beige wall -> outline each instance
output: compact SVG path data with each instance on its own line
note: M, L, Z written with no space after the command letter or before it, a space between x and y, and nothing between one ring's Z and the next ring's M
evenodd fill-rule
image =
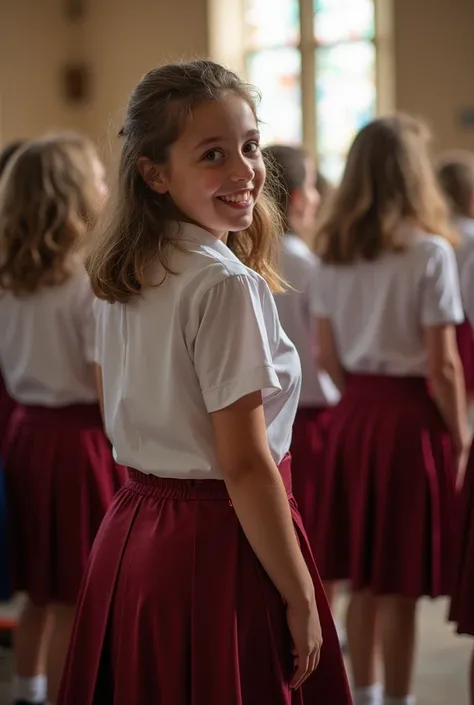
M428 119L435 135L437 149L464 148L474 150L474 127L463 129L459 123L459 112L465 107L474 107L474 0L394 0L395 17L396 91L396 104L399 109L413 112Z
M144 73L152 67L176 59L207 54L207 23L206 0L90 0L88 16L84 28L84 51L94 70L92 85L92 102L84 116L84 128L94 138L113 140L120 120L121 108L125 105L130 92Z
M74 127L84 130L104 145L114 140L121 113L130 91L142 74L151 67L172 59L216 52L234 54L238 29L233 20L230 34L215 35L216 25L228 0L88 0L86 20L77 25L68 24L62 16L63 0L0 0L0 141L37 134L53 127ZM474 0L393 0L395 27L396 104L398 108L426 116L434 128L440 148L455 147L474 148L474 130L463 129L458 122L460 109L474 104ZM63 98L60 80L61 67L65 61L78 58L87 60L92 68L91 101L79 109L68 106ZM213 33L207 30L210 21Z
M60 68L68 49L71 39L61 13L62 0L0 0L0 138L2 142L19 137L28 137L49 129L60 126L71 127L76 121L76 115L63 102L60 89Z
M0 144L21 136L28 137L56 127L82 129L103 144L114 131L120 119L120 112L132 88L148 69L170 60L206 54L208 47L207 0L88 0L86 18L76 25L65 21L62 10L65 0L0 0ZM67 105L62 95L61 72L63 63L72 59L86 59L92 70L90 103L79 108Z

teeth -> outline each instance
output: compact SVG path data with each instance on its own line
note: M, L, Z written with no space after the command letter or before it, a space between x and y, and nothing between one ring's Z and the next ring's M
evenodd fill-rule
M250 200L250 191L246 191L241 193L235 194L231 194L226 196L222 196L221 199L225 201L234 202L246 202Z

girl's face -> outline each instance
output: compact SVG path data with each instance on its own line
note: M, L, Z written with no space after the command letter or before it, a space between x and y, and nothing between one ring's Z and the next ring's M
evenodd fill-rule
M261 192L265 178L265 169L259 145L259 133L256 120L251 108L245 100L235 93L230 93L219 100L203 103L193 110L180 137L170 148L168 162L164 166L156 165L148 179L145 168L142 173L150 187L162 194L168 193L179 210L192 221L200 225L218 238L222 238L229 231L238 231L248 228L252 222L254 206Z

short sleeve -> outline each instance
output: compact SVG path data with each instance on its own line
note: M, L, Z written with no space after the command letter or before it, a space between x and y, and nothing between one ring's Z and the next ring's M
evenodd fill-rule
M281 388L273 363L267 327L274 323L265 319L271 315L262 305L262 282L245 275L234 275L215 285L205 293L201 304L199 325L193 348L194 364L206 407L209 413L225 408L249 393L261 390L265 396Z
M464 310L471 325L474 327L474 252L469 255L469 257L462 267L461 284L461 290Z
M89 279L85 273L79 280L75 300L75 314L78 326L79 335L84 356L87 362L92 363L96 361L95 331L96 327L94 312L94 303L95 297L93 293Z
M325 267L318 258L314 264L308 292L309 300L309 306L310 314L315 318L325 318L329 316L330 310L330 297L327 292L327 285L325 273Z
M458 271L454 251L448 243L440 242L432 251L426 265L422 289L421 308L421 322L423 326L432 326L452 323L456 324L462 322L464 317L461 299Z

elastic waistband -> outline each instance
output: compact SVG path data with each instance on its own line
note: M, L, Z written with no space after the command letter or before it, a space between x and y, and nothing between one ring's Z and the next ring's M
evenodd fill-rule
M124 488L143 495L160 498L190 500L229 500L229 495L224 481L212 479L202 480L164 478L151 474L145 474L132 468L128 468L129 479ZM288 495L291 495L291 458L289 452L283 459L278 467Z
M59 423L62 422L72 421L85 424L102 426L102 421L99 404L77 404L58 407L50 407L35 405L25 405L19 404L15 413L20 418L27 420L33 420L37 423L54 421Z

